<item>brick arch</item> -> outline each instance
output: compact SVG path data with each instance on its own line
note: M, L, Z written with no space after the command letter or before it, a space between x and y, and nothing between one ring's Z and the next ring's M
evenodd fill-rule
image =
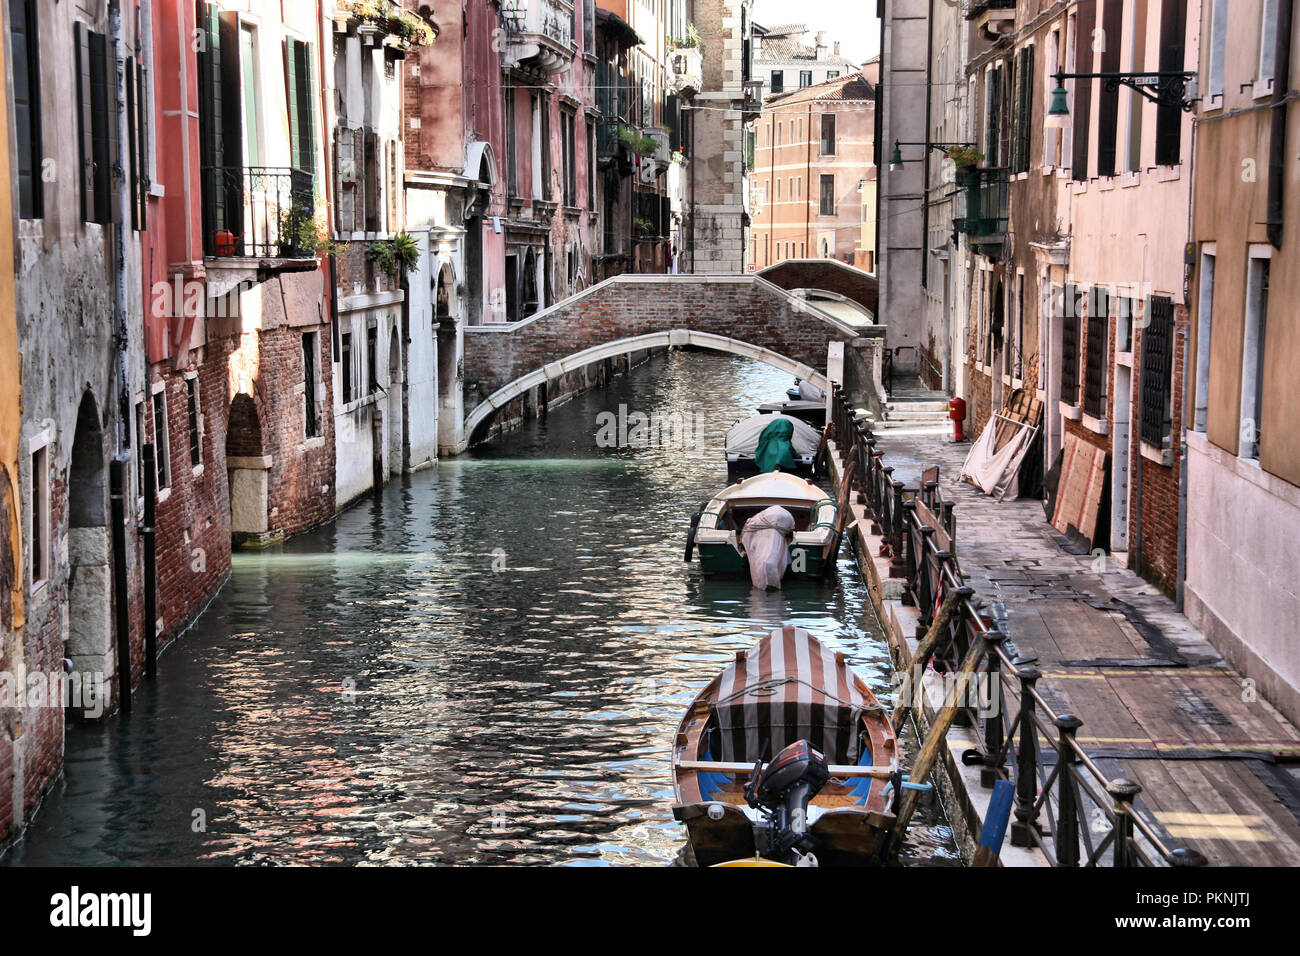
M699 276L627 275L614 277L518 323L466 327L464 351L465 383L485 398L467 396L463 435L468 439L500 409L529 390L569 372L613 356L650 347L693 345L757 359L825 387L824 367L829 343L855 339L862 331L840 321L807 302L757 276Z

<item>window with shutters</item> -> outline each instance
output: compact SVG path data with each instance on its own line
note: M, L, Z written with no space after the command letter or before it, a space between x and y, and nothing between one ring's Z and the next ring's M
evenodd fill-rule
M143 231L147 225L147 213L150 184L149 172L147 106L148 100L143 68L133 57L127 57L125 69L126 108L128 130L129 176L132 228L137 231Z
M771 73L770 94L776 94L784 92L784 70L774 70Z
M105 224L113 222L117 211L116 203L112 203L111 170L119 160L118 130L113 108L114 66L106 35L89 30L84 23L76 22L73 26L77 83L79 156L82 172L81 211L83 221Z
M1149 321L1142 335L1142 369L1140 421L1141 440L1158 449L1162 448L1170 433L1171 419L1170 405L1173 337L1173 303L1169 297L1152 296L1148 302Z
M812 85L812 71L800 71L799 85L801 89Z
M563 200L565 206L574 207L577 203L576 125L576 114L572 109L563 108L560 115L561 125L561 149L562 153L564 193Z
M1073 94L1070 109L1071 118L1069 128L1071 140L1071 176L1074 181L1087 181L1090 169L1090 135L1093 81L1088 80L1071 80ZM1093 72L1093 33L1096 25L1094 4L1079 5L1075 21L1073 60L1076 72Z
M36 0L15 0L9 4L10 59L13 81L14 124L17 138L15 162L17 178L19 215L23 219L43 218L42 145L40 63Z
M1060 401L1070 406L1079 405L1079 368L1081 340L1081 297L1078 287L1073 284L1067 284L1064 293L1064 313L1062 323L1062 356Z
M516 112L515 105L516 96L514 86L506 86L505 91L505 126L506 148L507 190L508 197L515 197L519 195L517 165L518 161L517 152Z
M1163 0L1162 6L1159 69L1163 72L1176 72L1185 70L1185 50L1187 27L1187 0ZM1178 105L1161 106L1157 107L1156 142L1156 164L1161 165L1178 165L1181 161L1181 145L1184 121L1184 113ZM1218 84L1222 87L1222 59ZM1217 47L1218 55L1222 57L1222 45ZM1218 20L1219 9L1216 3L1215 13ZM1216 42L1223 42L1216 37Z
M284 42L284 54L286 70L286 102L288 107L291 165L294 169L311 174L315 172L316 140L314 122L313 65L312 44L288 37Z
M1030 45L1019 51L1015 61L1015 83L1011 138L1012 146L1011 167L1013 172L1027 172L1030 165L1030 153L1032 137L1034 46Z
M995 67L986 71L984 150L986 165L993 168L1001 165L1002 160L1001 149L1002 107L1002 67Z
M1116 169L1119 105L1119 86L1111 89L1103 82L1098 103L1098 122L1097 173L1098 177L1113 177ZM1122 49L1123 3L1107 3L1103 15L1103 27L1106 42L1101 54L1101 72L1116 73L1120 67L1120 54Z
M1106 417L1107 379L1108 375L1107 356L1108 349L1110 298L1106 289L1094 286L1088 313L1085 350L1084 387L1083 412L1093 418L1100 419Z
M588 115L585 123L586 137L588 210L594 212L597 208L597 183L598 179L597 166L597 154L595 128L592 118Z

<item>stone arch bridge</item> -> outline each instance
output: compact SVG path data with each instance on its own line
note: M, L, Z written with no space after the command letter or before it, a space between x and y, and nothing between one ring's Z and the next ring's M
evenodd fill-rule
M825 370L828 347L832 342L848 342L864 333L862 328L833 316L817 306L758 276L626 275L613 277L524 320L506 324L465 326L463 341L463 415L457 443L462 448L504 408L541 385L605 359L648 348L691 345L757 359L828 389Z

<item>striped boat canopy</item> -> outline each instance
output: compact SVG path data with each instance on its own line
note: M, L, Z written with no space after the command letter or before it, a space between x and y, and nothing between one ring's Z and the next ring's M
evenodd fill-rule
M881 706L861 690L852 672L833 653L803 629L785 625L761 639L725 669L720 678L715 713L721 736L721 760L731 762L768 761L786 746L803 738L822 751L830 763L851 764L858 761L860 745L858 729L862 713Z

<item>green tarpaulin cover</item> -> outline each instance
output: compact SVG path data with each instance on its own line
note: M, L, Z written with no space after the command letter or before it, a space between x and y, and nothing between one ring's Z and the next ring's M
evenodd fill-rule
M777 418L762 431L755 453L755 461L761 473L772 472L779 468L790 471L796 469L799 463L795 455L791 440L794 434L794 426L788 419Z

